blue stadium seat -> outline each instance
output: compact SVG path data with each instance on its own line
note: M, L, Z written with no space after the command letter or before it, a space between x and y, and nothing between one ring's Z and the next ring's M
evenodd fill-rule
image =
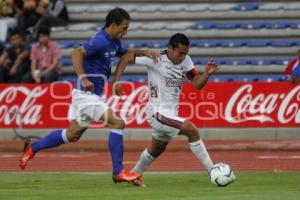
M168 41L166 40L162 40L160 41L156 41L148 42L148 47L153 48L166 48L168 45Z
M259 5L261 4L257 3L241 3L243 4L239 4L233 8L233 10L238 11L252 11L257 10L259 9Z
M216 25L215 24L214 22L199 22L201 23L196 23L190 27L193 29L198 30L198 29L201 30L201 29L204 30L210 29L214 29Z
M272 44L272 42L268 39L257 39L255 40L247 40L247 46L250 47L264 47L271 46Z
M283 39L279 40L273 40L272 42L272 46L277 47L286 47L299 46L300 44L300 40L292 39L286 39L282 40Z
M245 23L241 25L241 28L246 29L261 29L266 28L266 22L256 21L253 22Z
M233 22L226 22L224 23L215 23L215 25L214 25L216 29L236 29L241 27L239 23Z
M71 66L72 65L72 61L71 58L64 58L61 60L61 64L64 66Z
M61 49L71 48L77 45L77 42L73 41L63 41L62 40L58 41L58 42Z

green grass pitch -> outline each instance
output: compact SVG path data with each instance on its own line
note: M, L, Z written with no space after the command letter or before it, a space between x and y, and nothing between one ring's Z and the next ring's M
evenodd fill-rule
M217 187L211 184L206 174L202 173L183 173L155 174L149 173L144 175L144 181L147 186L146 188L138 188L125 183L119 184L114 184L111 180L110 174L84 173L0 173L0 199L3 200L95 200L203 200L286 200L300 200L300 173L276 172L272 173L236 173L237 178L234 183L226 187Z

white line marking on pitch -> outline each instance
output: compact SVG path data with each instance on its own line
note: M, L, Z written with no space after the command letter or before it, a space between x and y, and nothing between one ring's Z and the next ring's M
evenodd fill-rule
M300 155L286 156L278 156L274 155L276 156L256 156L256 158L261 159L300 159Z

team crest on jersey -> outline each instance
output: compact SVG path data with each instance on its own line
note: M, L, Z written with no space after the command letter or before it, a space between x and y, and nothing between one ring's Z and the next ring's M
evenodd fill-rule
M167 78L165 79L166 81L166 86L169 87L180 87L182 85L183 81L183 79L177 79Z

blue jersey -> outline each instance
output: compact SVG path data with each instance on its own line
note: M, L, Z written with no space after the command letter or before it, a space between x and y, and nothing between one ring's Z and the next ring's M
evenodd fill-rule
M110 76L111 72L111 64L116 57L120 57L125 53L127 49L123 47L121 41L116 39L112 39L102 27L94 37L87 41L82 44L86 51L86 56L84 59L83 64L84 70L87 75L89 80L94 84L94 93L98 95L102 95L103 91L104 85L108 80ZM82 86L80 86L80 90L84 90Z

